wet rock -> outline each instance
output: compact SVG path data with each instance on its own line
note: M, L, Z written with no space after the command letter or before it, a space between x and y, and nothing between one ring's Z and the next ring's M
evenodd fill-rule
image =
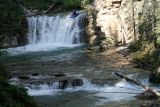
M72 86L75 86L73 87L78 86L82 86L83 84L83 83L82 79L73 79L72 84Z
M148 101L144 102L144 103L139 106L141 107L160 107L160 103L157 101Z
M137 95L136 97L139 99L157 99L158 97L156 94L148 90L149 91L146 91L142 93Z
M107 47L107 45L102 43L101 45L100 43L99 50L101 51L105 51Z
M93 52L94 49L92 47L88 47L84 50L89 53Z
M30 75L34 76L38 76L40 74L38 73L33 73Z
M53 75L56 77L62 77L66 76L66 75L62 73L58 73Z
M28 76L18 76L18 79L26 80L31 78Z
M67 80L63 80L59 81L59 87L57 88L62 89L68 88L67 87L69 83L69 80L65 79Z

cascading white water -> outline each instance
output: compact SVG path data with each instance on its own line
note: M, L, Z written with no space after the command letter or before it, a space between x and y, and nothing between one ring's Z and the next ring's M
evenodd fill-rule
M72 18L70 18L70 14L67 15L61 14L53 16L45 16L47 15L41 16L29 17L27 18L28 24L28 35L27 33L28 41L28 45L22 47L14 48L14 49L12 48L8 49L8 52L14 53L39 51L47 51L54 50L58 48L65 47L73 47L78 46L83 43L84 43L84 34L85 36L84 26L86 17L86 13L82 13L77 16L78 17Z
M41 44L39 45L55 44L59 44L63 46L68 45L72 45L74 43L78 44L81 43L80 38L80 34L81 30L78 24L79 22L79 18L81 18L81 15L78 17L74 19L69 17L68 15L66 16L56 15L58 16L48 16L30 17L28 19L29 29L28 36L29 44L34 45ZM76 42L74 41L76 38Z

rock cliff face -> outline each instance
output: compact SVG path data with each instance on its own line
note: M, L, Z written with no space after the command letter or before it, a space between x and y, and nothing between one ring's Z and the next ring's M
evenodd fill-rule
M144 1L146 0L138 0L133 2L133 0L94 0L93 7L95 8L96 12L96 18L94 19L96 23L96 26L100 27L102 32L106 35L104 36L111 38L114 43L117 44L125 44L129 43L138 37L138 27L140 14L141 14L143 10L142 9L145 2ZM101 35L96 35L99 36Z

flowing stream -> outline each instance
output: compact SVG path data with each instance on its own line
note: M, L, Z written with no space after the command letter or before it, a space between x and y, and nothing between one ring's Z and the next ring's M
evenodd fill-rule
M11 77L9 81L12 84L24 86L28 91L29 94L34 97L40 106L41 107L140 107L140 101L133 97L145 90L132 84L128 83L124 80L119 80L114 76L112 74L113 72L118 71L124 73L132 78L136 79L147 85L149 85L147 77L148 77L147 73L143 73L144 71L140 69L115 68L102 64L98 59L94 58L87 54L83 49L85 46L80 44L85 43L85 33L84 29L85 19L85 14L82 14L77 17L73 19L68 17L70 15L60 14L61 15L49 16L45 16L31 17L27 19L29 27L28 34L28 45L22 47L12 48L4 50L1 50L0 62L3 62L6 66L7 70L12 73Z

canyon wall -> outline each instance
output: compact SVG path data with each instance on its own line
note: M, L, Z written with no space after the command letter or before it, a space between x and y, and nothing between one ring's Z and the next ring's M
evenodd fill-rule
M101 33L102 31L105 36L106 37L111 38L113 42L117 45L121 44L121 45L130 43L132 41L137 39L139 35L138 27L139 25L139 19L140 15L143 11L143 7L145 2L146 4L145 0L138 0L133 2L133 0L94 0L93 4L91 5L94 7L96 16L94 19L95 21L96 29L97 26L101 28ZM96 35L99 37L102 35Z

